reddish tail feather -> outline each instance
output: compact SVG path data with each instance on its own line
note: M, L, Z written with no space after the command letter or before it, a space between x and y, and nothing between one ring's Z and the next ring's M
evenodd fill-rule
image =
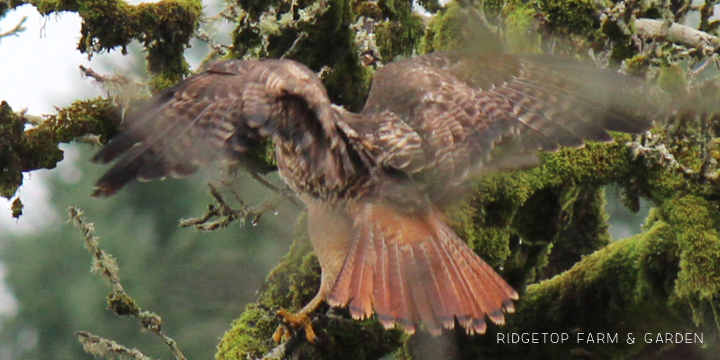
M347 306L355 319L371 318L374 310L380 322L387 328L402 326L408 333L415 333L417 324L424 324L431 333L439 333L442 328L454 328L455 320L470 333L484 333L486 329L485 317L497 324L504 324L503 311L514 312L512 300L517 299L518 295L494 270L481 259L451 230L441 212L429 205L424 209L414 209L410 212L387 203L369 203L360 207L354 218L353 232L355 239L328 301L331 306Z

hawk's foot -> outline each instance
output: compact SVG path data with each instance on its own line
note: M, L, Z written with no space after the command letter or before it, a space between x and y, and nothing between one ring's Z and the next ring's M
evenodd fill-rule
M315 344L317 340L317 337L312 325L311 319L306 310L304 309L296 313L291 313L285 309L281 309L276 313L284 319L285 325L280 325L273 335L273 340L278 342L283 338L289 335L291 329L304 329L308 342Z

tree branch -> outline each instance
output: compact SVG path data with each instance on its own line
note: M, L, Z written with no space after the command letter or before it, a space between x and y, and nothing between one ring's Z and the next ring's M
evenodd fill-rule
M709 53L714 52L720 44L720 39L717 37L702 31L683 25L676 23L671 23L667 28L664 20L646 19L637 19L635 22L635 27L639 36L652 39L662 39L690 47L703 49Z
M24 23L27 19L27 17L23 17L18 23L16 26L9 30L4 32L0 32L0 40L5 37L14 36L18 36L19 33L27 29L23 26Z
M103 338L84 331L80 331L76 333L80 342L87 353L108 358L113 358L119 355L125 355L137 360L153 360L139 350L134 348L129 348L114 341Z
M98 274L106 280L113 290L108 296L109 307L119 316L125 316L129 315L139 320L143 328L150 330L161 338L170 349L177 360L187 360L174 340L162 331L162 317L152 312L142 310L136 303L125 291L119 277L119 268L116 260L110 255L105 253L99 246L99 237L95 236L94 224L86 222L80 209L72 206L68 210L70 219L76 227L80 228L85 239L85 246L93 258L92 272ZM100 345L100 349L116 349L124 352L135 353L136 350L121 346L117 347L115 342L96 337L84 332L79 332L80 340L88 350L86 344ZM138 359L144 359L144 355L137 350ZM91 351L98 350L96 346L90 346Z

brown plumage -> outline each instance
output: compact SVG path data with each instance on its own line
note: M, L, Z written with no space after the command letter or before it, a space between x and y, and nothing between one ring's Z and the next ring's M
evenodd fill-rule
M524 167L537 151L554 151L560 146L582 147L585 140L612 141L606 130L637 133L649 127L647 120L632 113L637 98L629 92L637 83L631 78L552 56L494 56L463 53L436 53L392 63L378 71L365 108L356 115L331 104L318 77L307 67L289 60L229 61L217 63L157 95L148 105L124 120L121 133L93 158L100 163L120 160L98 181L94 196L110 196L134 178L147 180L193 173L198 167L218 158L236 162L268 136L274 141L280 176L309 208L309 234L322 268L322 285L317 297L300 312L307 315L323 300L334 306L347 306L355 319L376 316L385 327L401 326L411 333L422 323L434 334L457 323L471 333L484 333L487 319L498 324L504 323L504 312L512 312L517 293L455 234L435 203L466 183L471 176L499 168Z

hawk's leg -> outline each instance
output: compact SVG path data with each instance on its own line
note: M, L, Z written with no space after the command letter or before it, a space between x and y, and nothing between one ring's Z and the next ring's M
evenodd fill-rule
M276 313L283 318L285 323L294 329L304 328L307 340L311 343L316 343L317 336L312 326L310 314L312 313L319 307L323 300L321 293L319 293L302 309L295 313L291 313L285 309L281 309ZM272 337L277 343L286 333L287 329L284 325L280 325Z
M321 267L322 272L320 288L316 296L298 312L292 313L282 308L278 313L293 330L303 328L310 343L316 343L316 334L311 324L311 315L329 296L347 256L351 243L351 232L352 226L349 218L345 216L344 211L337 211L319 203L309 203L308 208L308 233ZM284 336L287 329L281 325L272 337L277 341Z

